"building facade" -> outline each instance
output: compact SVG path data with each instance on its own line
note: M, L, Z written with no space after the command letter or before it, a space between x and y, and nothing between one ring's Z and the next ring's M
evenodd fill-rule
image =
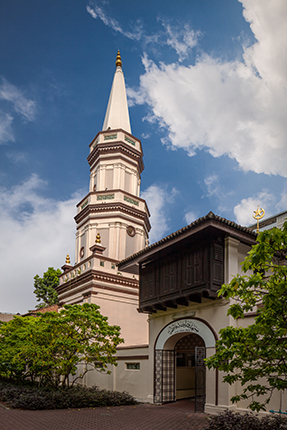
M230 302L218 297L218 291L223 283L229 283L234 275L241 272L241 263L256 240L257 234L253 227L247 228L210 213L154 244L148 246L149 212L145 201L140 198L140 179L144 167L141 142L131 132L125 85L121 59L118 53L114 78L102 131L98 133L89 146L90 183L89 192L78 204L75 219L77 227L74 266L67 257L57 290L61 304L94 303L100 306L101 313L108 317L110 324L120 325L125 344L117 348L118 365L109 376L95 371L86 373L83 383L89 386L95 385L112 390L126 391L140 400L157 403L171 402L186 398L195 399L195 410L216 413L224 409L246 410L247 403L232 404L229 399L242 389L237 385L229 386L222 382L222 374L215 370L206 370L203 358L213 356L220 329L227 326L243 326L254 322L254 314L247 315L243 320L235 320L227 314ZM282 221L286 213L266 221L262 227ZM270 404L270 409L278 410L279 395L274 394ZM282 408L286 407L284 397L281 401Z
M223 373L213 369L209 370L205 368L204 359L214 354L220 329L229 326L238 327L252 324L256 315L256 311L246 314L244 319L234 319L226 314L232 301L217 297L218 291L223 283L229 283L236 274L241 273L241 264L250 249L256 242L257 232L215 215L211 212L189 225L155 243L122 261L119 266L120 270L133 270L137 267L140 279L139 304L139 311L149 315L149 365L147 398L156 403L171 402L186 398L192 398L195 402L195 410L214 414L226 409L241 411L247 411L248 401L242 401L233 405L229 399L241 392L242 388L239 383L231 386L223 382ZM275 391L269 404L270 410L287 410L287 397Z

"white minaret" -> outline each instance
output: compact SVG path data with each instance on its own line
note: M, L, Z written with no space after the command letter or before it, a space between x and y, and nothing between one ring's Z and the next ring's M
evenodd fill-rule
M110 95L107 109L103 126L103 130L114 129L122 129L129 133L131 133L129 114L126 94L126 90L124 76L122 69L122 63L119 50L118 52L116 62L116 69Z
M88 157L90 168L90 186L89 193L77 206L77 214L75 218L77 225L75 260L77 264L92 254L91 248L95 244L96 238L100 236L101 245L105 248L103 255L116 261L121 260L145 247L148 240L148 233L150 229L149 218L149 212L145 201L139 197L140 191L140 175L144 168L142 158L143 154L140 140L131 134L131 130L125 84L120 53L118 52L116 62L116 68L102 131L99 132L90 144L90 153Z

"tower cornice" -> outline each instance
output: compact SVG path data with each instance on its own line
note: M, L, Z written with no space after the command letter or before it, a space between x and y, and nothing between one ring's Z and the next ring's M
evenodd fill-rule
M96 214L119 213L124 214L139 220L144 223L146 227L146 231L149 232L151 228L148 215L145 211L137 209L120 202L115 202L113 203L109 203L89 204L74 217L74 218L78 226L82 222L87 218L92 218L92 216Z
M133 160L133 162L139 171L140 175L144 169L143 157L141 152L120 140L116 140L111 143L98 143L94 148L87 158L90 167L92 167L99 158L103 159L111 155L115 158L115 154L121 154L122 158L127 157Z
M121 128L116 128L118 129L111 129L98 132L89 145L90 148L95 142L96 142L100 135L107 135L120 132L124 133L126 135L135 141L138 142L140 147L140 151L143 153L141 142L142 141L130 133L125 130Z

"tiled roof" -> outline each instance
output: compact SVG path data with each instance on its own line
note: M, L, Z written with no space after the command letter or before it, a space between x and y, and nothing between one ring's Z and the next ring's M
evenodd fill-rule
M162 239L135 253L123 260L118 264L120 266L129 262L141 256L158 247L187 232L193 230L197 226L208 220L214 220L244 233L250 234L250 236L255 238L257 237L257 233L246 227L240 225L234 222L214 214L211 210L206 216L199 218L190 224L163 238Z

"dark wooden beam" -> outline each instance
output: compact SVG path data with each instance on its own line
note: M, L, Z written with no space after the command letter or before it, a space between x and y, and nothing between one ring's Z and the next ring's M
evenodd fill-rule
M218 297L218 293L214 291L206 290L204 291L203 291L202 295L204 298L208 298L209 299L214 300Z
M197 294L190 294L188 297L189 301L199 303L201 303L202 297L200 293L195 293Z
M154 310L152 306L143 306L139 308L136 310L140 313L146 313L150 314L152 313L156 313L156 312L155 308Z
M175 300L169 300L164 302L163 301L163 305L167 307L169 307L175 309L177 308L177 304Z
M164 306L162 306L164 305L159 303L154 305L153 306L154 309L159 310L165 311L168 309Z
M181 305L188 306L188 301L186 297L178 297L180 298L176 298L175 300L177 304Z

